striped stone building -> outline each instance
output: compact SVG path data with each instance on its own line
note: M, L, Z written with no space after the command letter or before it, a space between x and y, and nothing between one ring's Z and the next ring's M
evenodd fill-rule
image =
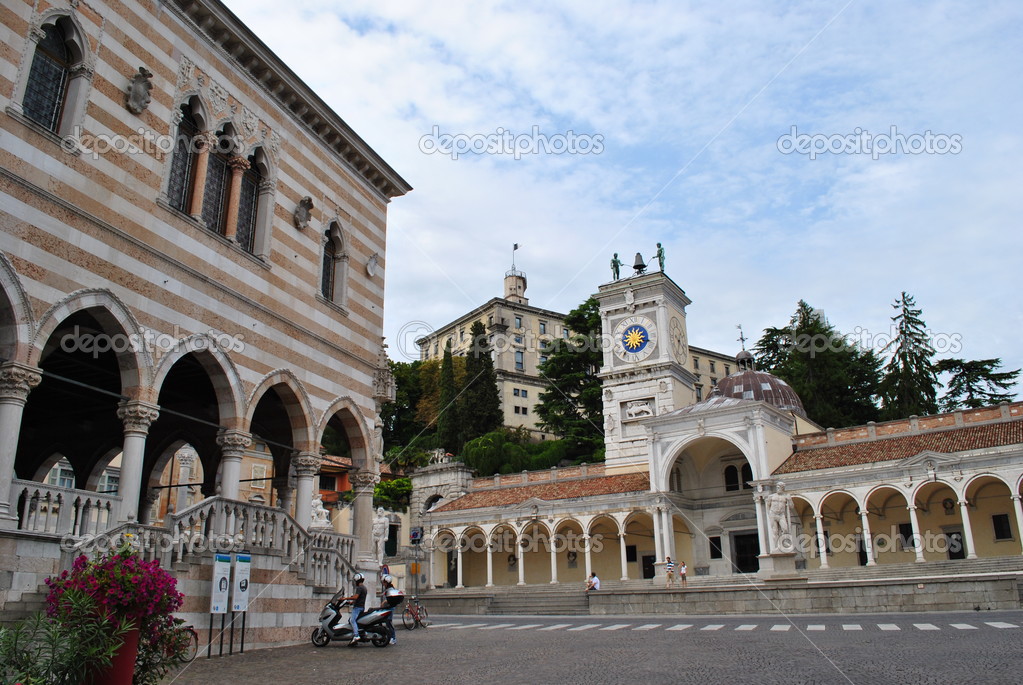
M0 87L0 538L8 583L0 587L0 603L15 601L60 564L58 542L133 524L158 533L247 536L246 546L280 555L281 546L296 550L288 568L317 577L332 588L369 551L370 501L380 449L379 408L393 394L382 337L387 206L412 188L390 166L218 0L155 0L143 3L15 0L4 3ZM354 536L322 534L314 541L306 531L326 431L339 437L353 463L352 481L360 497ZM186 445L195 451L201 501L148 522L166 472L175 454ZM187 572L188 611L201 611L203 569ZM63 459L75 474L70 488L43 483L52 466ZM115 458L121 460L117 490L99 492L100 475ZM262 494L252 502L241 501L255 482ZM270 631L253 642L277 639ZM292 588L289 599L307 596Z

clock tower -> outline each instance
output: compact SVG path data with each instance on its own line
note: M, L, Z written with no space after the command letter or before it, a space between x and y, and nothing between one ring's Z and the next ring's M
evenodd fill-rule
M650 448L642 419L663 414L695 403L695 376L685 366L689 354L685 307L691 302L682 289L662 272L658 271L600 285L597 295L604 330L603 363L599 376L602 381L604 427L606 452L605 466L608 473L648 470Z

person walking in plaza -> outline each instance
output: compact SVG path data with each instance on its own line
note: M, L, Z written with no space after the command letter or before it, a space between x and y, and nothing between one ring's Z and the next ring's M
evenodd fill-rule
M680 584L683 588L687 586L687 568L686 564L684 560L682 560L679 565L678 573L679 573Z
M591 590L600 591L600 581L595 571L591 573L590 577L587 581L586 590L585 592L587 593Z
M404 598L403 592L394 587L394 578L390 574L386 573L381 576L381 597L382 601L381 608L392 609L392 614L386 621L389 632L390 636L389 644L396 645L396 633L393 624L393 611L400 605Z
M665 562L666 584L666 588L674 587L675 583L675 565L670 556L667 556Z

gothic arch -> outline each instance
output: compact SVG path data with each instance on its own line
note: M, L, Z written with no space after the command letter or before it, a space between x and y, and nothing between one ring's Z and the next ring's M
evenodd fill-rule
M284 385L293 396L293 402L288 402L286 398L281 397L287 409L293 437L293 448L299 451L314 451L318 442L315 436L311 435L313 413L309 396L302 383L290 369L277 369L264 376L256 385L247 398L245 416L243 424L245 430L251 431L251 423L259 401L268 390L278 385Z
M373 464L372 445L373 435L370 430L360 408L350 396L342 396L334 399L323 414L315 428L316 432L315 439L319 441L333 416L338 415L345 429L352 452L353 467L367 469Z
M7 361L26 361L33 329L33 321L32 310L19 276L6 254L0 251L0 363Z
M180 340L173 350L167 352L160 360L154 372L153 383L154 390L157 395L175 364L187 355L192 354L208 374L217 397L220 424L228 428L236 428L242 422L242 410L245 405L245 399L242 395L243 384L236 366L215 338L208 334L194 334Z

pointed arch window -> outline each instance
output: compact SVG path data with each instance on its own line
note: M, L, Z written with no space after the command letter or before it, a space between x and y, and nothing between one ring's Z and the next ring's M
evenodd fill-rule
M208 158L201 216L206 228L213 232L224 235L226 225L230 170L230 149L224 141L226 137L226 132L222 131L217 134L217 145L209 151Z
M258 223L260 189L264 180L260 169L261 165L255 153L247 158L248 168L243 171L241 177L241 184L238 202L238 218L236 232L236 241L241 248L250 253L254 252Z
M335 274L334 267L337 255L337 249L334 241L331 237L329 229L326 233L326 239L323 250L321 292L324 298L333 301L334 296L335 278Z
M197 154L196 145L196 138L199 132L199 125L190 104L186 103L181 106L181 119L179 123L171 165L170 177L168 187L168 200L171 206L180 211L187 212L190 206L193 190Z
M55 24L42 27L43 37L38 43L34 54L23 101L23 111L26 117L34 121L54 133L58 132L67 96L72 60L72 54L67 45L68 38L63 27Z
M325 232L322 253L322 267L320 293L323 297L332 303L343 307L347 305L347 274L348 258L343 235L340 225L335 221L330 223L328 230Z

